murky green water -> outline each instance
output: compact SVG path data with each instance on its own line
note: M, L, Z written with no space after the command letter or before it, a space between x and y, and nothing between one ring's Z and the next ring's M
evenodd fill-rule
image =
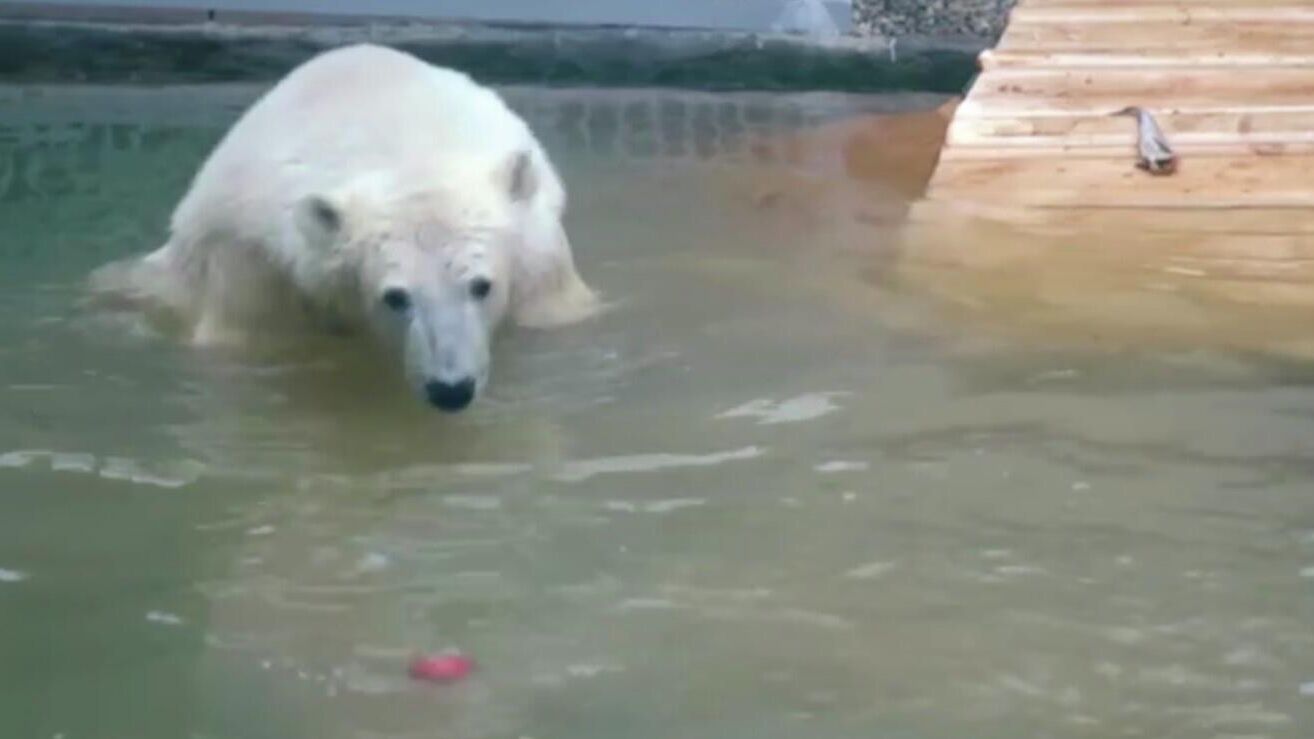
M869 277L882 249L855 253L838 223L789 224L735 194L747 138L862 110L927 105L920 99L517 91L515 99L542 133L573 191L571 226L584 274L618 305L598 322L552 334L509 334L500 346L488 401L462 418L439 417L408 397L401 381L352 342L310 342L263 361L195 353L76 307L86 272L109 259L154 246L191 172L252 91L240 87L179 90L0 90L0 737L256 739L268 737L640 738L697 737L1307 737L1314 733L1314 389L1305 377L1215 357L1075 356L997 346L972 351L889 328ZM470 682L440 688L405 678L409 654L453 647L469 652L482 668Z

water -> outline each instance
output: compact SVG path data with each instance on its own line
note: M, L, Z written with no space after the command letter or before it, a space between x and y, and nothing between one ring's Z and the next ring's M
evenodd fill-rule
M509 333L499 347L489 399L465 417L438 417L407 396L401 381L350 341L306 341L277 356L247 358L189 351L79 305L83 277L102 262L156 245L187 177L252 92L251 88L0 90L0 526L0 736L17 738L514 737L1308 737L1314 725L1314 511L1309 488L1314 398L1306 373L1211 353L1085 352L1003 340L973 342L975 329L920 331L918 300L895 289L889 271L899 189L834 187L839 157L821 147L806 159L814 176L801 185L785 148L759 142L839 117L937 104L925 97L772 97L517 90L511 96L541 132L572 188L571 228L584 274L616 304L600 321L551 334ZM476 677L458 686L413 685L404 673L413 652L463 649L481 664Z

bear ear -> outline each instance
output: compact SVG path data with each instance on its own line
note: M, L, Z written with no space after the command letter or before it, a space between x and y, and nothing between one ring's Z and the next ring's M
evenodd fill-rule
M513 155L503 168L501 177L513 202L525 202L532 198L538 188L538 181L530 151L520 151Z
M576 270L569 241L560 224L555 221L541 229L541 233L532 232L517 246L518 250L512 257L511 310L513 319L522 327L544 328L577 322L598 313L599 301L595 294L584 282Z
M342 208L336 204L327 195L313 194L305 197L298 203L296 217L297 223L307 240L316 245L324 245L332 242L342 230L344 226Z

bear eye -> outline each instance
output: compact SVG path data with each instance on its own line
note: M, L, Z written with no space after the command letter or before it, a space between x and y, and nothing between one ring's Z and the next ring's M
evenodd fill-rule
M469 287L471 295L476 299L481 300L487 297L492 292L492 282L483 277L472 280Z
M389 288L382 293L382 301L386 307L395 312L403 312L409 309L411 305L411 298L409 294L405 289L399 288Z

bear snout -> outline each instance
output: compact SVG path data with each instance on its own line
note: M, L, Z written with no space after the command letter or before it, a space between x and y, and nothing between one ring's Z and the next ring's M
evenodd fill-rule
M426 381L424 385L425 396L432 405L441 410L448 412L458 412L469 406L475 396L476 382L473 377L466 377L454 383L449 383L434 379Z

